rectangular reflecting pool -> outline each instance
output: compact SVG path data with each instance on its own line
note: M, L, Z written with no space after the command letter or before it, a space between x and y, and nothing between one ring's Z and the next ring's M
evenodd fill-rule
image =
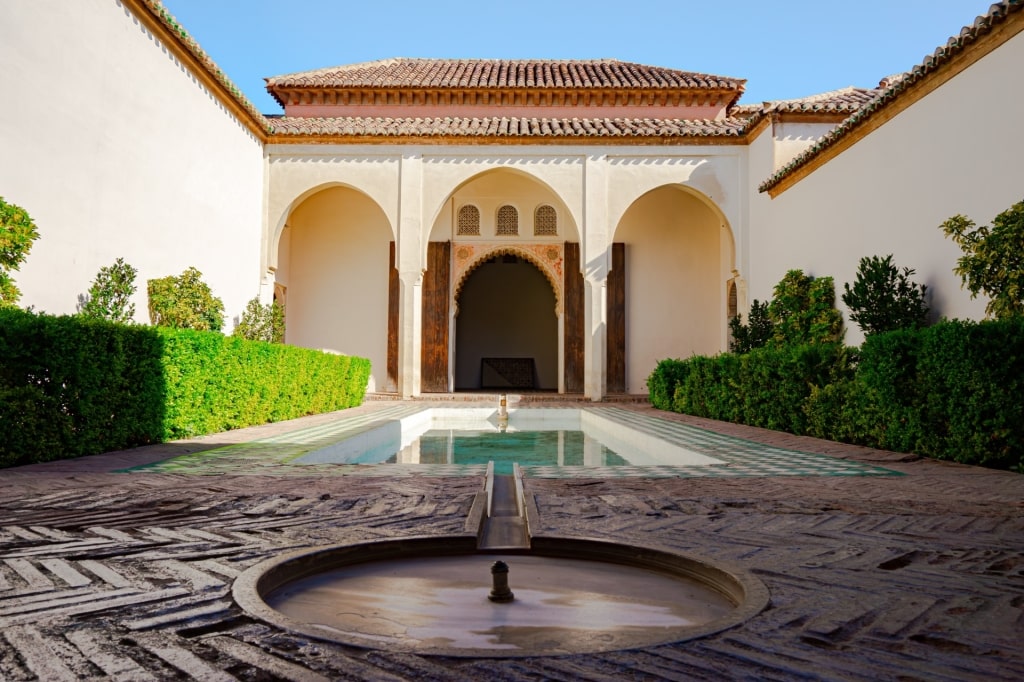
M575 409L518 409L510 411L506 423L493 408L431 408L385 424L307 453L293 460L292 464L423 464L470 465L494 462L496 474L512 474L514 462L524 466L572 466L599 467L661 465L698 466L723 463L717 459L691 451L588 411Z

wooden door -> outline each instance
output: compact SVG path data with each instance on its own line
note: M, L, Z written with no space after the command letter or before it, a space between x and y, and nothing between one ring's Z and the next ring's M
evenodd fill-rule
M564 374L565 392L570 393L582 393L584 389L584 309L585 303L583 277L580 265L580 247L579 243L565 242L563 302L564 318Z
M606 389L608 393L624 393L626 389L625 347L626 331L625 292L625 243L613 243L611 253L611 269L608 275L607 288Z
M427 269L424 275L422 293L422 342L421 365L421 392L449 392L449 328L450 266L451 242L428 242Z
M396 245L393 240L390 245L387 339L386 381L384 388L385 392L398 392L398 343L400 287L398 272L396 265Z

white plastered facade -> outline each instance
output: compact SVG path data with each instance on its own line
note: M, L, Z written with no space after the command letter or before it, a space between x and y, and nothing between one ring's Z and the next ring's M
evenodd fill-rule
M609 268L609 250L618 230L628 237L627 252L645 259L627 267L627 290L645 292L629 301L635 319L628 333L626 391L646 392L646 380L656 361L672 354L713 353L724 347L726 330L726 286L736 267L736 240L732 227L739 219L744 191L738 170L746 163L744 147L645 147L640 154L617 147L502 147L271 145L266 148L269 162L268 227L264 242L265 264L279 286L285 286L292 307L295 273L311 267L299 264L291 239L303 206L331 188L343 187L378 206L377 214L394 236L401 289L399 392L410 397L420 393L418 360L421 354L421 283L429 240L484 246L481 257L515 246L526 255L533 246L571 241L580 243L586 298L584 329L584 394L598 400L605 394L605 286ZM325 313L318 323L303 322L308 337L294 340L307 346L314 339L342 338L340 352L373 356L375 386L382 386L386 321L379 288L371 306L348 306L344 315L357 323L348 334L332 334L333 315ZM454 210L468 202L480 207L486 219L497 205L513 205L519 210L523 228L517 237L504 237L485 231L478 237L457 234L453 220ZM700 224L701 241L656 245L658 226L644 231L644 222L663 221ZM532 212L538 205L551 205L559 214L557 237L538 237L532 234ZM689 258L701 265L700 292L686 294L673 288L672 283L688 281L672 268ZM381 263L374 275L354 273L334 290L360 286L360 281L382 282L387 253L385 242L364 255ZM687 316L670 325L661 312L678 306L682 298L688 303ZM654 217L645 195L675 189ZM459 278L451 284L452 326L458 310ZM475 189L497 173L504 174L499 187ZM659 254L668 270L645 267L647 260ZM559 277L549 277L556 299L561 300ZM323 284L328 287L335 273L323 269ZM541 388L565 390L560 381ZM280 253L289 253L290 262L281 262ZM450 388L457 388L453 368Z

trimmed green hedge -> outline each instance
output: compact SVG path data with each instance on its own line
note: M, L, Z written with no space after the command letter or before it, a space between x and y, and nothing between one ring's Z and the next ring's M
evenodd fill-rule
M671 385L672 397L668 409L682 413L797 433L805 431L807 418L804 406L814 388L828 385L838 376L850 373L850 358L847 349L838 344L805 344L796 346L764 347L743 355L723 354L713 357L695 356L686 360L667 360L660 362L649 381L649 385L665 392ZM653 387L650 400L655 404ZM664 405L664 398L657 398Z
M859 350L830 344L759 349L748 354L661 361L649 380L652 404L665 410L666 395L672 395L669 410L886 449L999 468L1024 469L1024 353L1024 318L985 322L947 321L921 330L903 330L869 336Z
M218 333L160 328L158 332L164 341L162 366L169 388L167 393L164 438L177 439L352 407L362 403L370 372L370 362L363 358L330 354L297 347L225 336Z
M0 309L0 466L70 458L159 441L163 426L163 401L167 389L161 370L161 338L149 328L123 326L97 319L35 315L16 308Z
M223 336L219 333L122 325L75 316L37 315L13 308L0 309L0 467L81 456L352 407L362 402L371 369L367 359Z

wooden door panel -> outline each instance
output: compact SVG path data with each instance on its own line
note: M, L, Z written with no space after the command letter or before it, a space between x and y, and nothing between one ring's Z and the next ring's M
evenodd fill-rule
M422 294L422 342L421 365L421 392L448 392L449 342L450 252L451 254L451 242L430 242L428 246L427 263L427 270L424 274Z

